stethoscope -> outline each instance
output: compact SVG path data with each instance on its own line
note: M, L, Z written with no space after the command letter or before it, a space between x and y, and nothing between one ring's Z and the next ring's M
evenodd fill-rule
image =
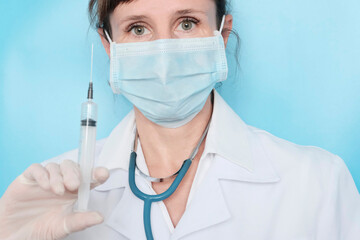
M153 240L150 217L151 207L152 203L164 200L173 194L179 185L183 178L187 172L201 145L208 131L210 124L210 120L206 128L203 133L198 143L189 158L184 161L180 169L175 173L170 176L163 178L156 178L149 176L141 171L136 164L137 153L136 152L136 146L138 135L136 128L136 126L134 132L135 132L134 143L132 147L132 151L130 156L129 173L129 183L131 190L135 196L144 201L143 219L146 237L149 240ZM175 178L173 182L169 188L165 192L156 195L152 195L146 194L139 190L135 182L135 169L139 172L141 176L152 182L163 182Z

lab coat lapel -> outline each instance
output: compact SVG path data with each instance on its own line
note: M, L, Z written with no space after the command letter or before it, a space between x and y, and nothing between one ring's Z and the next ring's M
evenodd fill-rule
M250 182L256 184L266 184L278 182L280 179L276 172L272 168L271 164L265 164L265 158L257 162L262 162L265 166L260 167L256 164L257 169L251 172L249 170L231 162L225 159L220 156L216 156L213 160L213 164L203 182L199 187L193 198L191 203L184 213L173 234L171 239L175 240L194 232L205 229L230 220L232 216L226 202L226 197L223 193L221 184L226 184L226 181Z
M146 239L145 235L144 230L143 222L138 220L143 218L143 205L144 207L143 201L138 198L132 193L128 183L127 183L124 190L123 196L106 222L106 224L121 234L125 236L130 239ZM138 187L140 188L139 182L137 182Z
M171 239L178 239L184 236L193 232L201 230L228 220L231 216L230 212L227 205L218 179L211 177L206 177L204 181L200 186L194 196L190 204L176 227ZM213 176L215 168L210 168L208 176Z
M271 163L271 161L260 144L255 144L255 137L251 133L249 136L250 155L253 167L251 171L246 168L228 160L219 155L215 155L212 160L213 164L203 182L199 187L192 200L192 201L179 222L171 239L178 239L186 235L196 231L202 230L231 219L231 213L226 202L226 197L223 193L221 186L221 184L226 184L226 181L235 181L252 183L257 184L264 184L275 183L281 180Z
M261 144L258 144L261 142L256 135L249 132L248 136L249 142L249 151L251 159L252 165L253 166L251 170L245 168L218 155L214 160L214 165L216 165L218 170L217 173L217 178L225 180L238 181L254 183L275 183L281 180L276 170L273 166L272 160L268 155Z

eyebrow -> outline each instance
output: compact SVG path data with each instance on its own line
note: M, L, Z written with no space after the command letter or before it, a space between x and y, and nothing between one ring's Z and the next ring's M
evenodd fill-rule
M123 19L121 22L134 21L143 21L151 19L148 16L144 15L132 15ZM190 9L182 9L184 10L179 10L175 12L173 16L178 17L176 16L181 16L193 13L200 13L206 15L206 12L198 10Z
M130 16L129 16L123 19L122 21L139 21L148 19L150 18L145 15L132 15Z
M194 13L198 13L207 14L203 11L191 9L182 9L184 10L179 10L175 12L175 15L184 15Z

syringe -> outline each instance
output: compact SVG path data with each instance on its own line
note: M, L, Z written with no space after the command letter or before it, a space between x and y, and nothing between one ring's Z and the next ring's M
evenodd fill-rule
M91 72L87 98L88 100L81 105L81 127L79 149L78 162L80 166L81 180L80 186L78 192L78 200L77 211L87 211L88 205L90 194L90 185L92 178L92 172L94 161L95 155L96 133L97 111L97 104L93 102L93 84L92 79L93 57L93 46L92 44L91 61Z

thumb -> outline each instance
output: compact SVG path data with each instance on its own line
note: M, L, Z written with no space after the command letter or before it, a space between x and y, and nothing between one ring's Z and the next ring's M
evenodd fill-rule
M96 212L77 212L69 215L65 217L64 222L64 231L68 234L84 230L92 226L102 223L104 219L100 213Z

